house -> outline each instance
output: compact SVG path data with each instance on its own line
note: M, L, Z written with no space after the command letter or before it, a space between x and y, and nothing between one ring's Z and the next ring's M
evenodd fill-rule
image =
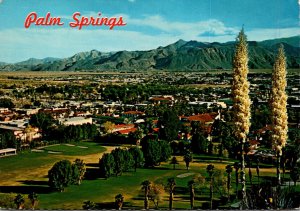
M66 126L72 125L76 125L91 124L93 123L92 118L78 117L73 117L71 118L62 118L58 119L59 123Z
M112 131L113 133L116 132L127 130L135 128L135 125L133 124L116 124L118 125L114 125L114 129Z

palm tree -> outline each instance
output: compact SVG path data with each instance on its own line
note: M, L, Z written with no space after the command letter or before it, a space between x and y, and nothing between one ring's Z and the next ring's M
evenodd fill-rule
M239 162L235 162L233 165L234 169L235 169L235 173L236 185L236 197L238 197L238 186L239 184L238 171L240 167L240 163Z
M206 169L207 172L209 176L210 184L210 208L212 211L213 205L213 181L214 169L214 165L210 164L209 164Z
M256 164L256 171L258 179L258 185L260 181L260 175L259 162L260 162L259 157L255 156L254 159L254 160Z
M149 194L151 187L151 182L148 180L146 180L141 183L142 187L142 190L144 190L144 209L149 209Z
M190 202L191 210L194 209L194 205L195 191L195 182L194 180L190 180L188 183L188 185L190 193Z
M226 167L227 179L227 184L228 198L228 202L230 198L230 194L231 180L231 174L233 170L232 166L231 165L227 165Z
M173 164L173 168L175 171L175 165L178 164L179 164L179 163L176 157L174 155L171 160L170 164Z
M183 159L184 157L184 163L185 161L187 170L189 170L189 165L191 161L192 163L193 156L192 158L192 153L190 151L186 151L186 154L185 152Z
M246 142L247 136L249 132L250 122L250 107L251 103L249 95L249 82L247 81L248 67L248 60L247 39L244 33L244 29L242 29L237 38L237 42L234 56L233 61L233 82L232 89L234 117L235 129L235 136L239 141L241 145L241 174L242 192L242 196L244 204L246 204L246 186L245 169L244 146Z
M119 194L115 196L115 202L118 209L119 210L121 210L123 205L124 199L124 198L122 194Z
M172 210L173 208L173 198L174 190L176 185L175 178L168 178L167 188L168 188L170 194L169 197L169 210Z
M199 174L195 176L192 180L188 181L188 185L190 193L190 201L191 209L195 208L194 207L195 190L195 188L205 184L205 178L201 175Z
M280 167L282 152L282 148L285 147L287 136L288 127L287 123L287 96L285 90L287 84L286 79L286 60L283 45L281 45L278 51L278 54L273 67L272 80L272 86L270 103L271 111L272 129L272 133L273 147L276 151L277 159L277 180L279 186L281 182L280 173Z
M300 169L297 167L293 167L295 168L291 169L290 173L290 177L293 181L294 182L294 186L296 186L297 179L298 181L300 177Z
M19 194L15 197L14 202L17 206L18 209L23 209L25 201L24 197L20 194Z
M31 202L32 208L34 210L36 205L38 201L38 195L36 193L32 192L32 193L28 195L28 199L29 198Z

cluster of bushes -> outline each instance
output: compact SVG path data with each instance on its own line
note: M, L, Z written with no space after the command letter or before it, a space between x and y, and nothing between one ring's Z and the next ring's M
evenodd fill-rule
M15 148L19 149L20 147L20 141L18 141L12 131L5 130L1 130L0 128L0 149L11 148Z
M92 124L82 124L84 125L79 125L73 126L75 125L66 126L60 125L59 127L55 128L50 128L48 133L47 140L51 141L53 140L57 140L59 144L60 143L68 143L68 142L84 140L89 139L94 139L98 134L97 128L96 125Z
M134 169L136 170L137 168L142 166L144 162L144 159L142 151L137 147L134 147L127 150L127 149L116 148L110 153L104 153L102 157L99 161L99 163L100 173L102 177L108 178L113 175L117 176L122 175L123 172L129 171Z
M108 178L113 175L117 176L122 175L123 172L126 172L134 169L136 171L137 168L142 166L147 167L153 167L161 164L159 162L164 162L168 160L172 154L172 150L169 143L165 141L148 140L144 140L141 142L142 148L137 147L133 147L129 149L125 149L117 148L110 153L104 153L102 157L99 162L100 173L102 177Z
M147 139L149 140L142 140L141 144L142 148L142 150L145 160L145 167L152 167L160 165L161 162L165 162L166 161L171 157L172 151L172 150L169 143L163 140L160 140L162 141Z

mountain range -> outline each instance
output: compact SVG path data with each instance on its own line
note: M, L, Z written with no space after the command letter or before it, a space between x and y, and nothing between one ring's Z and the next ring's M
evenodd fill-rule
M105 53L95 50L78 53L68 58L59 59L50 57L43 59L38 59L32 58L25 61L11 64L0 62L0 71L16 71L20 70L43 71L135 71L158 70L183 71L197 71L215 69L223 70L232 68L232 60L235 48L235 42L220 43L216 42L209 43L205 42L180 40L167 46L145 51L122 51ZM277 51L280 44L284 45L287 61L288 68L299 68L300 62L300 36L285 38L261 41L262 42L248 41L249 59L248 67L252 69L268 69L272 68Z

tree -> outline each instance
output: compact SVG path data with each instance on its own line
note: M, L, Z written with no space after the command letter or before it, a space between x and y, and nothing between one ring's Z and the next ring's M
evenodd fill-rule
M117 194L115 197L115 201L117 209L120 210L121 210L124 202L124 196L121 194Z
M33 193L28 194L28 197L31 202L31 206L34 211L36 204L37 206L38 200L38 195L36 193L32 192Z
M49 186L62 192L63 192L65 188L72 184L74 180L73 171L72 165L70 161L66 160L62 160L54 164L54 166L48 171L49 185Z
M213 207L213 182L214 176L213 178L214 172L214 165L210 164L209 164L206 169L207 172L209 176L210 184L210 209L214 208Z
M17 206L17 209L23 209L25 201L25 200L23 196L24 195L19 194L15 197L14 202Z
M160 149L160 153L161 151L159 162L163 162L168 161L171 156L172 152L172 150L170 145L171 144L163 140L162 140L158 142Z
M161 152L161 148L158 142L158 141L147 139L149 140L144 140L141 142L143 154L145 159L145 166L148 167L153 167L159 164L160 160Z
M0 101L0 107L5 108L9 108L10 109L14 107L15 107L15 106L11 99L7 98L1 98Z
M115 125L115 124L109 121L105 122L103 125L105 134L106 133L112 133L114 129Z
M179 119L175 111L171 110L168 110L164 111L163 115L159 120L160 136L161 139L166 140L169 142L174 141L172 140L177 139L178 135L179 127L180 129L180 124Z
M234 169L235 169L235 173L236 185L236 196L238 196L238 186L239 184L238 171L240 168L240 163L239 162L235 162L233 165Z
M260 173L259 164L260 160L258 156L256 156L254 157L254 161L256 164L256 171L258 179L258 183L259 185L260 177Z
M123 157L125 162L124 163L124 167L123 169L125 172L130 170L134 168L135 164L135 161L131 153L127 150L123 150Z
M114 158L114 169L113 169L116 176L121 175L122 175L123 172L125 168L125 162L127 162L124 158L124 153L122 149L121 148L117 148L115 149L111 152L111 153Z
M139 167L143 167L142 166L144 163L144 158L142 150L138 147L133 147L128 150L129 152L129 154L130 152L133 158L134 162L135 173L137 171L135 170Z
M173 170L175 170L175 165L178 164L179 164L179 163L176 157L174 155L171 160L170 164L173 164Z
M277 179L279 185L281 183L280 172L280 161L282 154L282 148L285 147L286 142L287 138L288 125L287 118L287 96L285 90L287 84L286 79L286 60L283 45L281 45L278 50L278 54L273 67L272 80L272 86L270 103L271 107L272 133L273 132L272 138L273 140L273 147L276 151L277 159Z
M32 126L37 127L42 130L43 137L49 134L48 132L49 129L55 122L54 118L49 114L48 113L40 112L39 113L32 115L29 121L29 124Z
M191 148L194 153L199 154L203 153L203 154L207 152L208 142L207 138L204 137L200 132L196 132L193 136L191 142Z
M298 181L300 177L300 169L298 167L294 167L290 172L290 177L293 181L294 182L294 186L296 186L297 179Z
M77 167L79 174L77 183L80 185L82 180L83 180L86 170L85 163L84 164L83 160L79 159L77 159L75 160L73 165L75 165Z
M228 201L230 198L230 194L231 180L231 176L232 170L233 170L231 165L227 165L226 167L227 179L227 187L228 197Z
M100 173L103 177L108 178L113 174L115 168L115 164L114 157L113 155L108 153L104 153L102 157L99 162Z
M144 209L147 209L145 210L149 209L149 195L152 183L151 185L151 182L148 180L146 180L141 183L142 187L142 190L144 190Z
M169 194L169 210L172 210L173 208L173 200L174 190L176 186L175 178L168 178L167 184L167 188L169 192L170 196Z
M154 202L155 209L159 209L159 202L161 202L163 198L163 194L165 193L164 188L164 186L160 184L155 184L154 182L151 186L149 194L149 199Z
M200 175L196 175L192 180L188 181L188 185L190 194L190 203L191 209L194 209L195 192L195 188L200 186L204 184L205 184L205 179L202 175L198 174Z
M244 145L246 141L247 135L249 133L250 121L250 105L251 103L249 95L249 82L247 81L248 67L248 60L247 39L244 33L244 29L242 29L237 38L237 42L234 55L233 62L233 82L232 89L233 103L234 116L235 132L236 138L240 141L241 145L241 172L242 194L243 201L245 204L246 196L246 189L245 168L244 149Z
M92 210L96 208L96 204L94 202L90 201L86 201L82 204L84 205L82 206L84 210Z
M187 170L189 170L189 165L191 161L192 163L193 158L192 153L190 151L186 151L186 152L183 157L184 159L184 161L186 165Z

